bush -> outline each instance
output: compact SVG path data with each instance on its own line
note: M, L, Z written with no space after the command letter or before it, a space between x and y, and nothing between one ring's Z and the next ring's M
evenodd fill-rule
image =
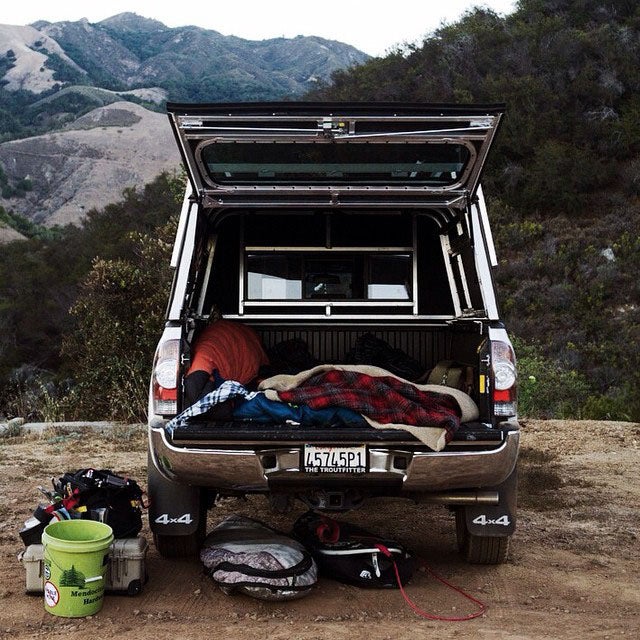
M538 211L543 214L560 212L567 213L580 212L584 207L586 200L585 195L608 184L613 177L611 166L588 149L574 144L550 140L542 143L535 151L533 157L528 163L526 170L526 180L521 188L521 204L533 211Z
M640 403L632 381L623 386L608 389L606 393L600 393L589 383L585 374L542 355L542 348L539 344L514 338L514 346L518 360L518 393L519 413L523 416L533 418L612 420L628 421L640 419ZM567 345L567 352L573 351L573 345Z
M534 418L555 418L562 419L583 417L585 404L592 392L585 376L578 371L564 368L557 363L543 356L539 345L515 338L513 343L517 354L518 376L518 395L519 413L524 416Z
M634 398L634 394L629 394L627 390L616 390L607 395L592 396L587 399L585 404L583 413L585 418L596 420L608 420L631 421L640 419L640 406L637 398Z
M0 403L0 415L7 417L22 417L28 420L50 422L64 420L70 415L70 411L68 391L68 382L56 382L55 378L51 372L29 365L22 365L13 371L7 383L4 387Z
M176 224L173 220L154 231L154 236L138 233L133 239L135 249L132 257L108 260L96 259L90 272L83 283L78 298L71 311L77 322L77 331L63 340L63 355L75 359L74 376L77 384L73 390L74 411L86 419L114 419L126 421L143 421L146 415L148 381L156 342L161 332L170 277L169 263Z

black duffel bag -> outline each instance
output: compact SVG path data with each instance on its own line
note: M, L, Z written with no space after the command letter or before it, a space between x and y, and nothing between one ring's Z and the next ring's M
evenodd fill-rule
M362 587L385 588L399 588L398 578L403 586L409 581L415 569L416 561L412 554L400 543L377 535L352 524L335 520L325 515L310 511L298 518L293 527L293 535L309 550L317 564L321 575L343 582Z

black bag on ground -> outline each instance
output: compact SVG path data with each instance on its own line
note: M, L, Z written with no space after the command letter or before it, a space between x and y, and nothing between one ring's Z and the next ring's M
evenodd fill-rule
M142 528L142 501L143 493L136 481L114 474L111 470L81 469L77 471L65 473L54 485L57 495L66 498L76 497L76 512L80 506L83 519L102 520L113 529L114 538L128 538L137 536Z
M206 538L201 549L200 557L209 574L225 594L237 592L265 600L289 600L299 598L307 594L317 581L317 568L313 559L302 544L256 520L238 515L231 515L218 524Z
M394 566L395 561L402 586L409 581L415 569L416 562L413 556L402 544L374 534L355 525L337 521L324 515L309 511L298 518L293 526L293 535L304 544L311 553L317 564L321 575L343 582L363 587L384 588L398 588L398 582Z

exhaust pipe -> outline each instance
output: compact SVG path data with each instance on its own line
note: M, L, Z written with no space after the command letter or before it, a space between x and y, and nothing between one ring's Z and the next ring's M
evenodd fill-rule
M414 497L415 501L419 503L430 503L452 505L456 506L477 505L499 505L499 491L446 491L426 494L419 494Z

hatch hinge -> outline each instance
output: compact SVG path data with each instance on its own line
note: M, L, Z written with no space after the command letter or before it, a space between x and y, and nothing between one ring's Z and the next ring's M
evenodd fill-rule
M331 139L335 138L337 136L349 135L349 129L348 122L340 119L335 119L331 117L324 117L318 122L318 126L322 133L323 137Z

